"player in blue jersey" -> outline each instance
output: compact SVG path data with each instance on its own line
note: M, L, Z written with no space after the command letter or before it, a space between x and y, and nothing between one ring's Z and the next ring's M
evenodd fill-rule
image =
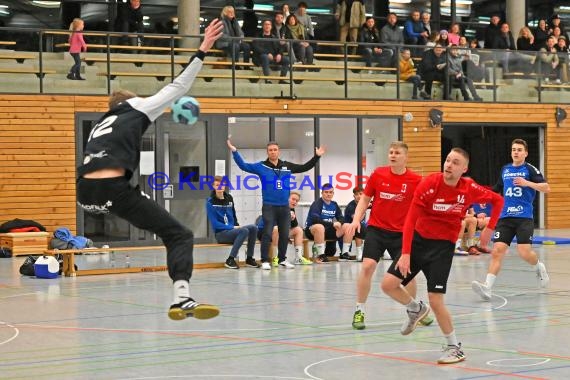
M534 229L533 210L533 201L537 191L547 193L551 190L543 176L537 168L524 161L528 155L528 147L526 141L519 139L514 139L511 145L512 164L507 164L502 168L500 177L493 190L503 193L504 204L499 220L495 229L494 242L487 276L484 284L473 280L472 289L484 300L490 300L494 283L501 268L502 261L514 237L517 237L517 249L519 256L535 269L541 287L548 287L549 277L544 264L539 259L537 253L532 250L531 246Z

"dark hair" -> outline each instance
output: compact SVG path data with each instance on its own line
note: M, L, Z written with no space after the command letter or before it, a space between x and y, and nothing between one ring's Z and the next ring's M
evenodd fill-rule
M328 183L327 183L323 185L322 184L321 191L330 190L328 189L333 189L333 188L332 184Z
M300 3L299 1L298 8L304 7L302 8L308 8L308 6L306 2L302 1Z
M363 192L363 188L359 186L355 187L353 190L353 194L361 193Z
M279 144L275 141L269 141L266 146L267 147L272 146L270 145L275 145L279 147Z
M283 12L279 10L274 12L274 16L278 15L282 15L284 16Z

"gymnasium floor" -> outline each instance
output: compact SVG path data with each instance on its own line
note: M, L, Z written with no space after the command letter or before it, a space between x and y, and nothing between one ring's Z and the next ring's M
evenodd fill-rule
M549 270L552 285L546 290L538 289L535 274L511 250L497 282L496 294L490 303L481 301L471 292L470 281L484 278L489 257L456 257L448 286L447 303L453 315L458 338L463 344L467 360L456 365L436 365L443 341L438 326L420 327L409 337L400 336L399 328L404 316L403 308L380 293L377 283L391 261L382 261L375 276L375 284L367 305L367 328L362 331L352 330L351 323L355 299L355 282L359 269L358 263L334 263L268 271L249 268L196 270L191 283L191 294L199 300L215 303L221 307L220 317L205 321L192 320L172 321L165 315L172 296L171 283L166 272L63 278L48 280L21 277L17 271L24 258L0 259L0 379L345 379L570 379L570 261L570 245L536 246ZM570 237L570 230L536 231L549 236ZM425 279L419 275L419 297L425 300Z

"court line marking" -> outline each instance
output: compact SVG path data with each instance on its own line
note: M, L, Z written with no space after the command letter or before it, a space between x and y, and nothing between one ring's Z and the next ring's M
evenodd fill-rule
M1 322L0 320L0 326L3 325L4 325L7 327L9 327L15 330L15 332L13 336L4 341L0 342L0 345L3 345L10 342L15 339L19 336L19 329L16 327L5 322Z
M487 361L486 365L487 364L491 366L504 367L527 367L540 365L545 364L552 360L549 358L536 358L516 358L498 359ZM532 360L542 360L536 363L522 364L497 364L500 362L506 362L525 361L529 361Z
M276 379L299 380L308 380L307 378L303 377L273 376L275 375L246 375L224 374L197 374L195 375L179 375L165 376L147 377L125 378L123 380L145 380L158 379L181 378L188 378L197 377L201 378L208 377L216 378L220 377L227 378L245 378L249 379L254 378L265 378Z
M115 333L119 332L126 333L141 333L161 335L184 336L190 336L208 339L214 339L230 341L240 341L254 343L263 343L287 346L306 348L327 351L338 352L397 361L402 362L427 365L433 367L440 367L441 365L431 361L413 359L386 355L379 353L371 353L352 349L288 341L281 341L269 339L253 338L234 336L227 336L213 335L198 333L192 333L176 332L172 333L135 329L88 328L64 326L39 326L28 324L22 324L18 326L26 326L47 329L54 329L74 331L90 331L111 332ZM450 364L445 365L446 368L454 368L469 372L474 372L511 377L538 380L546 380L546 378L516 374L500 371L466 366L462 365Z

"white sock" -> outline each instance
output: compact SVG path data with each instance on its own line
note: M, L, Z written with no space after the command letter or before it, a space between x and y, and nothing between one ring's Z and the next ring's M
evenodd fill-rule
M356 303L356 311L361 311L364 315L365 313L365 303Z
M315 244L317 250L317 254L319 255L323 255L325 252L325 243L318 243L320 244Z
M359 260L362 258L363 254L363 248L361 245L360 247L356 247L356 253L357 253L356 255Z
M297 258L302 258L304 254L303 246L302 245L300 246L295 246L296 259Z
M420 310L420 306L418 302L414 299L412 299L410 303L406 305L407 310L414 312L419 312Z
M173 283L174 289L174 304L179 303L190 297L189 292L189 282L185 280L178 280Z
M455 331L452 331L450 334L446 335L444 335L447 341L447 344L450 346L458 346L458 343L457 338L455 334Z
M486 277L485 285L486 283L487 287L492 288L494 284L496 279L496 275L494 275L490 273L488 273Z
M344 243L343 241L342 246L342 253L348 253L350 249L351 245L351 243Z
M462 241L460 238L459 240L457 240L456 244L456 248L460 249L462 244L461 245Z
M539 259L535 265L534 264L534 269L538 271L539 269L540 260Z

